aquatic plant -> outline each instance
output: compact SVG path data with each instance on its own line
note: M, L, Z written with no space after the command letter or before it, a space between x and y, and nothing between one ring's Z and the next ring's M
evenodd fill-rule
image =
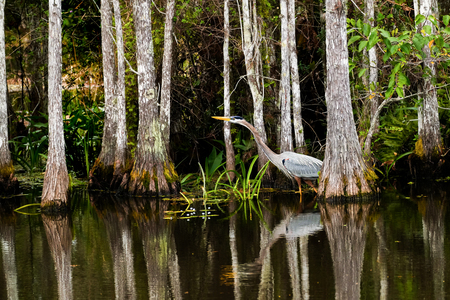
M269 163L268 161L261 170L260 169L255 178L251 178L251 177L256 161L257 163L258 155L254 155L252 160L250 164L248 170L243 161L239 161L240 173L235 170L228 170L220 174L217 180L215 185L214 192L224 191L230 194L232 193L237 197L242 200L252 200L255 196L258 197L260 190L263 177L268 167ZM233 183L228 175L231 172L235 174L236 181ZM228 182L221 182L221 179L226 176L228 177Z
M223 160L223 151L218 152L216 147L214 147L210 154L205 158L204 167L198 162L200 173L190 173L184 176L180 181L182 190L186 191L186 190L194 188L199 188L202 190L204 198L206 196L207 192L210 188L213 181L213 178L218 170L226 164Z

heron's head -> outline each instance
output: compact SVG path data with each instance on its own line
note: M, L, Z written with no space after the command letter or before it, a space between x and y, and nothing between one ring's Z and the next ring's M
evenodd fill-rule
M239 116L223 117L215 116L211 117L218 120L226 121L230 121L228 122L239 124L246 120L245 119Z

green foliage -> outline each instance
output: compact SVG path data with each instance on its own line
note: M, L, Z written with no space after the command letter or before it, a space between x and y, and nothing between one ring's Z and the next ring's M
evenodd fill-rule
M401 158L404 153L410 153L414 146L417 139L417 107L409 107L403 106L385 115L380 118L380 130L376 137L375 156L382 164L386 169L383 175L388 176L391 169L397 160Z
M450 50L450 45L445 41L449 31L448 27L441 29L432 15L427 19L421 15L417 15L414 25L419 26L428 20L433 25L425 25L420 32L416 32L416 27L409 28L403 31L396 28L392 30L378 26L371 27L368 23L363 23L361 19L357 20L351 19L348 20L349 46L358 41L359 41L358 48L352 47L353 51L360 52L350 64L352 69L358 66L363 50L369 50L373 47L378 44L384 54L382 59L385 64L389 64L383 68L389 70L387 77L387 81L381 82L384 86L388 85L380 94L384 99L391 98L395 92L399 98L405 97L404 88L409 86L411 82L406 74L414 72L419 73L423 72L425 76L431 76L419 65L412 62L419 60L427 59L423 51L424 46L430 47L431 55L428 59L433 59L438 65L441 61L446 61ZM358 71L358 77L362 76L361 71Z
M10 141L11 147L11 153L14 161L20 165L30 174L35 171L42 171L46 157L48 146L48 122L41 122L42 118L23 114L19 117L24 120L24 123L28 124L27 129L27 134L23 136L18 136ZM42 117L48 118L43 115Z
M208 191L212 188L213 178L220 167L224 166L226 162L223 162L223 151L218 152L217 148L213 146L213 149L209 155L205 159L204 168L199 162L200 174L190 173L184 176L180 181L182 189L186 191L188 189L197 188L201 188L205 197Z
M267 162L265 166L258 172L255 178L250 178L258 158L258 155L255 155L252 160L247 171L244 161L239 162L240 169L240 173L234 170L228 170L222 173L217 180L214 191L218 191L220 187L226 188L225 192L232 194L239 198L241 200L251 200L255 197L258 197L260 190L263 177L268 167L270 162ZM231 172L234 173L236 177L235 183L232 183L228 174ZM226 176L228 177L228 183L221 182L222 177Z
M417 108L420 104L420 97L417 93L417 86L421 84L423 78L431 78L436 87L444 86L450 80L445 72L439 73L439 81L424 67L423 60L431 60L438 70L446 70L448 66L448 60L450 49L448 38L450 30L446 27L439 27L443 23L448 22L449 16L442 17L442 23L438 22L432 15L427 18L422 15L418 15L413 23L399 21L404 19L400 17L401 11L392 10L392 14L379 14L376 21L376 26L372 26L361 19L348 19L348 43L351 54L349 63L355 94L360 93L361 97L367 99L357 111L361 113L360 118L364 118L363 113L367 111L364 107L376 95L380 101L387 100L391 101L398 100L391 109L387 110L385 115L380 117L380 131L376 137L374 149L376 159L383 163L396 161L399 157L398 153L407 153L414 148L414 143L417 132ZM378 81L376 85L366 86L363 79L368 75L368 61L365 52L376 46L378 57ZM428 46L430 50L430 57L426 57L424 50ZM360 131L364 135L366 131L362 125ZM441 112L441 117L447 113Z
M101 150L101 145L104 113L98 106L97 102L91 99L81 91L77 89L73 91L64 91L63 108L66 116L64 123L64 133L66 145L66 162L69 170L73 170L77 175L88 176L90 169Z

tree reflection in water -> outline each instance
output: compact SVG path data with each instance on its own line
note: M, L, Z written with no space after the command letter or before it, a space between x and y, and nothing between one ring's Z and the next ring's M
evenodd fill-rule
M334 268L335 288L335 299L360 299L361 275L363 264L365 246L366 240L367 226L366 224L372 204L363 204L350 203L346 204L319 204L322 219L329 242Z
M101 197L92 198L91 194L91 201L95 207L98 215L104 221L113 260L114 279L115 293L116 299L136 299L135 280L135 276L133 264L133 255L132 244L131 223L129 217L131 213L131 205L127 200L108 195Z
M259 256L252 263L238 264L235 236L236 230L237 215L233 215L230 219L230 246L232 257L233 273L235 274L234 283L235 299L248 299L243 296L241 287L249 284L255 277L259 277L258 295L251 298L264 299L273 299L276 293L275 288L275 280L280 270L287 269L289 273L293 299L309 299L309 269L308 246L308 237L313 234L324 229L320 223L320 213L299 213L298 208L286 207L282 206L277 208L281 209L282 218L275 227L274 224L276 222L273 210L275 208L269 208L262 210L259 222L260 247ZM271 249L278 241L284 239L286 248L287 268L276 265L278 261L272 261ZM232 213L236 206L232 201L229 208ZM314 202L310 202L310 206L314 206ZM301 261L298 260L299 254Z
M169 202L146 198L118 198L113 196L105 197L91 196L91 201L105 225L112 254L114 267L114 279L116 299L136 299L135 274L133 264L134 260L133 255L132 222L136 222L140 232L147 272L148 284L148 299L181 299L178 257L176 251L175 238L173 234L173 222L164 221L164 213L168 208Z
M16 257L15 232L15 215L10 212L7 214L0 214L0 238L2 254L3 268L5 272L6 287L8 299L19 299L18 296L17 270Z
M142 237L142 241L147 270L149 293L149 299L181 299L180 280L178 258L176 250L175 238L173 234L173 222L164 221L164 213L168 208L169 203L166 201L150 200L150 209L144 210L144 202L138 204L139 209L136 215L137 221Z
M445 195L436 195L429 191L427 195L419 198L415 197L413 199L418 201L418 207L422 217L423 236L426 253L426 259L431 261L433 279L434 295L434 299L445 299L445 255L444 251L445 229L445 208L446 206Z
M72 242L72 235L69 216L68 214L50 215L42 214L42 218L51 254L53 259L57 278L58 292L59 299L64 300L72 299L72 275L71 258L72 254L71 250Z

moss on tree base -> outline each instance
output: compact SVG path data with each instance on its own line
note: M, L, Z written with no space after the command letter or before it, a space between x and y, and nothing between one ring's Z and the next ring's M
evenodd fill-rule
M419 138L416 143L413 153L410 157L410 171L414 177L426 178L430 179L439 177L443 174L445 161L442 156L442 149L441 145L437 146L432 149L428 151L424 148L423 142L422 138Z
M165 163L153 164L145 168L135 168L131 171L127 185L121 188L127 189L130 194L139 195L165 195L176 194L180 191L179 182L179 178L174 168L173 163Z

